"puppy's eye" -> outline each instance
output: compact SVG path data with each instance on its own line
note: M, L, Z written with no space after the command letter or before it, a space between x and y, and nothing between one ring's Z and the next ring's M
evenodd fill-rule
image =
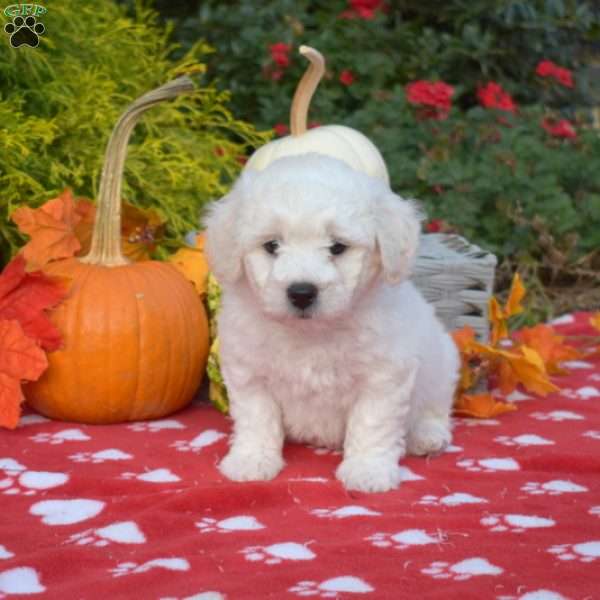
M279 249L279 244L276 240L272 240L263 244L263 248L267 251L266 252L272 255L276 254L278 247Z
M340 242L336 242L329 248L332 255L339 255L346 251L348 247L344 244Z

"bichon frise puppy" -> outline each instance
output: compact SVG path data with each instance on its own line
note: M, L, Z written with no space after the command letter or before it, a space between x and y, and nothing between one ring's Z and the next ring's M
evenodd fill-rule
M218 467L225 476L236 481L273 479L283 467L282 449L285 439L343 450L343 459L335 474L348 489L379 493L397 487L402 480L398 460L407 453L422 455L441 451L451 440L449 418L459 363L457 349L431 308L407 278L417 250L420 227L419 215L414 205L391 192L385 183L356 171L339 160L316 154L278 159L263 171L245 171L227 197L214 204L208 215L206 246L210 266L222 286L222 306L218 322L222 372L229 394L234 429L229 451Z

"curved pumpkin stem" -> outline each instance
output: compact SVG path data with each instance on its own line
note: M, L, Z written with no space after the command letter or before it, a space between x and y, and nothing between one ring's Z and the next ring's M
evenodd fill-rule
M121 185L129 138L142 113L155 105L184 93L194 91L194 84L188 76L182 76L141 96L130 105L121 116L113 130L106 148L104 164L100 182L97 209L90 251L86 256L81 258L81 262L109 266L127 265L131 262L122 254L121 241Z
M325 60L322 54L312 47L306 46L300 46L299 52L309 60L310 64L298 85L292 102L290 118L290 127L292 136L299 136L306 132L307 128L307 119L310 102L319 83L325 72Z

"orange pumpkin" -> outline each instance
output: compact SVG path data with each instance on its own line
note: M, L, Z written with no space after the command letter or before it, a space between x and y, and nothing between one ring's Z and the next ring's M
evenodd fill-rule
M69 297L52 313L52 319L63 335L64 348L48 355L49 368L39 380L27 385L25 390L28 403L39 412L52 418L90 423L108 423L164 417L188 404L200 385L208 353L208 323L202 303L192 284L170 264L157 261L131 262L122 255L120 236L121 182L128 140L139 115L153 105L193 89L192 81L184 76L144 95L129 107L118 122L108 143L100 187L97 212L90 253L81 259L74 258L50 263L46 269L49 274L69 278L70 284Z

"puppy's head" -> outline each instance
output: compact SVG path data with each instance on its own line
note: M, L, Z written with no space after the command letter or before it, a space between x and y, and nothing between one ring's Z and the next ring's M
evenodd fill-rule
M205 220L207 227L206 249L210 267L225 288L240 282L247 282L264 313L279 320L339 318L351 312L353 304L375 285L380 273L390 285L408 277L416 253L420 227L420 216L413 203L393 194L385 183L358 172L339 160L316 154L278 159L264 170L244 172L230 193L212 206Z

